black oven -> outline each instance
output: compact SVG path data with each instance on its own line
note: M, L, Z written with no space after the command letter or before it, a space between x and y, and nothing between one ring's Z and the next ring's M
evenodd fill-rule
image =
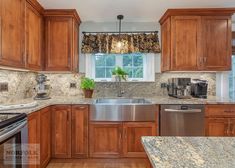
M27 122L27 118L26 114L1 113L0 114L0 168L26 168L27 166L27 152L27 143L28 135Z

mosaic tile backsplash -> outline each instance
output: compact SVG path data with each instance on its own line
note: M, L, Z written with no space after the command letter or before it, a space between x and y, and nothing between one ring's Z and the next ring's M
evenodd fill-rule
M216 73L175 73L161 73L156 74L156 78L155 82L134 82L122 83L122 88L125 92L123 96L126 97L147 97L162 96L167 95L166 89L161 89L161 83L166 83L168 78L175 77L190 77L193 79L205 79L209 81L208 95L215 96L216 94ZM31 72L20 72L16 71L0 70L0 82L9 82L9 88L8 92L0 92L0 103L5 103L10 102L21 99L34 97L35 95L34 87L37 85L35 80L37 73ZM48 82L51 87L51 96L72 96L83 97L82 89L81 91L80 87L80 78L85 74L67 74L59 73L61 74L49 73L45 73L49 80ZM107 82L97 83L96 88L94 93L94 97L117 97L117 86L115 83ZM76 86L76 88L70 88L70 83L74 83Z

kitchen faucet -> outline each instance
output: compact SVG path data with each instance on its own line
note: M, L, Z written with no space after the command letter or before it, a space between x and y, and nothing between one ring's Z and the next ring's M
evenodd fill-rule
M121 76L115 76L115 80L117 89L117 97L122 97L125 92L124 91L123 89L122 91L121 80Z

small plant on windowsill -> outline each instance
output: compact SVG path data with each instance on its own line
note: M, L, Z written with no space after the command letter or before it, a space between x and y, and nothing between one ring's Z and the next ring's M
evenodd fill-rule
M92 96L94 91L95 85L95 81L92 79L85 77L84 76L81 80L81 87L83 90L85 98L92 98Z
M125 70L120 67L117 67L113 69L112 72L112 79L116 81L120 81L119 82L123 80L126 81L127 81L128 75L128 74Z

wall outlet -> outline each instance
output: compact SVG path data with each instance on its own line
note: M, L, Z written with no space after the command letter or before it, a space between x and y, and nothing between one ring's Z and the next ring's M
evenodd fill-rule
M167 88L167 83L161 83L161 88Z
M76 83L70 83L70 88L77 88L77 87Z
M4 82L5 83L0 83L0 92L7 92L8 90L8 83Z

